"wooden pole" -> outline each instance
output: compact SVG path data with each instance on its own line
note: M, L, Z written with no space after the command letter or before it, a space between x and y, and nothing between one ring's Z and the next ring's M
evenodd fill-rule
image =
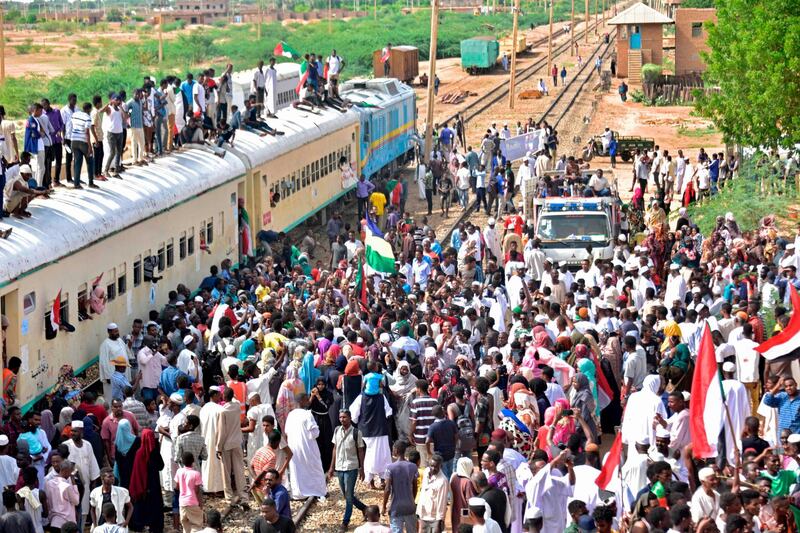
M332 0L328 0L328 32L331 33L332 31Z
M570 55L573 56L575 55L575 41L574 37L575 17L575 0L571 0L571 13L570 36Z
M590 14L590 7L589 0L585 0L585 18L584 44L588 43L589 26L590 22L589 20Z
M262 5L261 0L257 0L257 15L256 19L257 31L257 40L261 41L262 11Z
M434 124L434 105L435 101L434 88L434 82L436 74L436 61L438 30L439 0L431 0L431 36L429 58L427 97L426 122L425 138L423 159L429 164L432 147L432 135Z
M158 61L160 65L163 61L163 14L160 14L159 17L158 43Z
M548 46L548 65L546 75L548 78L551 74L553 55L553 8L554 0L550 0L549 17L549 23Z
M598 34L598 30L599 24L598 25L599 18L598 20L599 15L598 8L598 0L594 0L595 16L595 25L594 32L596 36Z
M512 50L511 61L511 70L509 82L509 109L514 109L515 103L516 66L517 58L518 22L518 16L520 9L520 0L515 0L513 10Z
M606 0L602 0L602 22L604 27L605 27L606 21Z
M0 5L0 83L4 82L5 78L5 49L4 26L4 9L1 3Z

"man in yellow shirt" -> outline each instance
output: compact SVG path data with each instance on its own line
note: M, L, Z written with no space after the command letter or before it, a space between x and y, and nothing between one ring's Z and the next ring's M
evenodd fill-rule
M385 207L387 203L387 199L384 193L376 190L370 194L369 199L372 209L369 211L374 214L374 222L380 227L382 227L383 218Z

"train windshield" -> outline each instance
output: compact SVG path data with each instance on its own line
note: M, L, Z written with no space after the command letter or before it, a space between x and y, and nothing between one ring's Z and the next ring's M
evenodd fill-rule
M570 242L579 244L584 243L605 243L611 240L607 215L600 213L576 213L574 214L543 214L538 222L537 235L545 246L562 245Z

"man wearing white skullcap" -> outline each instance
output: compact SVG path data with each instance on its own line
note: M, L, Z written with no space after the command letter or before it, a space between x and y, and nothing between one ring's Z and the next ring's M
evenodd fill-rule
M76 420L71 423L71 439L65 443L69 450L69 460L74 463L78 474L85 487L90 487L91 482L99 480L100 470L91 444L83 439L84 429L84 421ZM90 490L85 490L83 496L81 503L81 511L84 516L89 515L90 506L90 502L89 498ZM90 416L84 419L89 424Z
M112 361L118 357L124 357L127 361L128 357L128 351L127 346L120 336L119 326L114 322L107 324L107 337L101 344L99 351L98 368L99 366L99 377L102 383L103 389L103 396L106 402L110 402L112 398L112 391L111 380L115 370ZM130 368L125 369L125 376L128 381L131 379Z
M497 521L491 518L491 512L487 503L484 499L477 497L471 497L468 501L470 519L473 525L472 528L473 533L503 533Z
M703 517L716 517L719 511L720 494L715 490L719 482L717 475L714 469L710 467L705 467L699 470L698 475L701 485L695 492L692 497L690 505L692 512L692 519L697 524Z
M734 377L737 369L735 364L731 362L725 362L722 368L723 379L722 383L728 411L733 428L729 432L727 424L725 433L726 439L726 444L727 458L730 464L735 464L734 452L736 448L741 449L740 442L740 437L744 431L746 418L751 415L751 407L749 395L744 385ZM733 437L735 434L736 437L735 442Z
M10 442L8 435L0 435L0 483L4 487L15 485L19 476L19 469L17 465L16 458L7 454L8 448L7 448Z
M193 335L186 335L183 339L183 343L184 347L178 355L177 368L192 378L194 383L201 383L203 378L201 365L195 351L197 345L196 340Z

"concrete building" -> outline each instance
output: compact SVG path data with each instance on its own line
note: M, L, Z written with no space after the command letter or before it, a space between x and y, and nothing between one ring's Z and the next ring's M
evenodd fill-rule
M705 25L708 21L716 22L716 8L677 8L675 12L675 75L682 75L696 73L703 73L706 69L706 65L701 55L702 52L706 52L710 49L707 43L708 34Z
M609 21L608 24L617 26L616 46L617 64L616 70L618 78L629 78L630 82L639 83L641 79L641 66L648 63L661 64L663 60L663 24L673 24L672 19L643 3L637 3L620 13Z
M229 9L229 0L177 0L172 8L160 10L155 15L162 14L165 22L178 20L182 20L189 24L211 24L217 20L225 19L228 15Z

